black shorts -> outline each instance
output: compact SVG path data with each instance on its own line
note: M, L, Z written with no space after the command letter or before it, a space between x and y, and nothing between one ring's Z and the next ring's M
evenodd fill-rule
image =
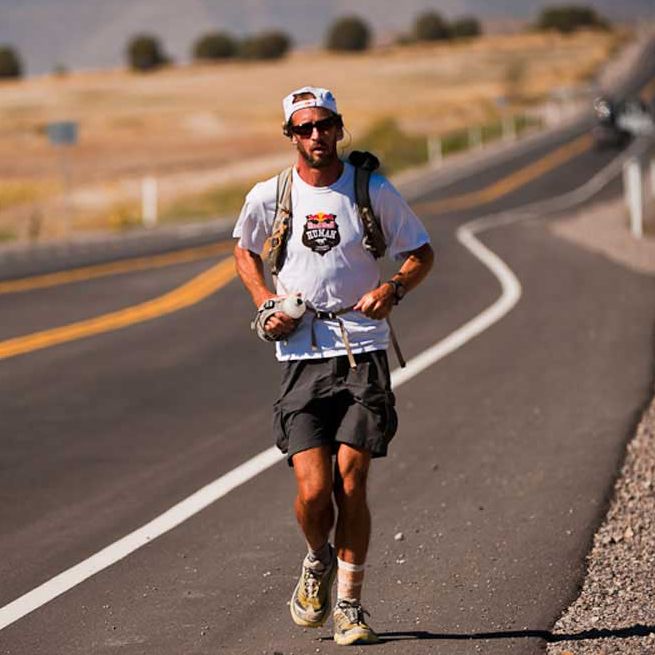
M381 350L356 355L357 369L351 369L346 356L319 359L297 360L282 362L281 394L274 406L274 432L278 448L288 456L289 465L294 454L318 446L329 445L335 453L340 442L369 451L373 457L386 456L388 444L398 429L394 395L391 391L389 369L386 352Z

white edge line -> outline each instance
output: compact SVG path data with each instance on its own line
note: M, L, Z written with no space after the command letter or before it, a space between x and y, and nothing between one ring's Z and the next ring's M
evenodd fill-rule
M148 523L2 607L0 611L0 626L1 630L176 527L230 492L285 458L275 446L261 452L221 477L202 488L164 512ZM587 199L602 189L619 171L624 156L616 159L579 189L559 197L518 210L476 219L461 226L457 231L457 239L493 273L501 284L502 292L497 300L475 317L438 342L410 360L404 369L395 369L391 374L392 385L395 389L456 350L500 320L518 303L522 292L521 285L512 271L502 260L475 237L475 233L534 216L538 212L557 211Z
M474 221L461 226L457 231L457 237L460 242L492 271L501 284L502 292L499 298L490 306L446 337L408 361L405 368L394 370L391 375L392 386L395 388L414 377L427 368L458 349L505 316L517 303L521 296L521 286L517 278L505 263L474 236L475 227L471 225ZM485 227L493 227L492 223Z
M99 572L115 563L164 534L238 487L280 461L283 457L276 447L270 447L199 490L161 514L148 523L115 542L74 566L66 570L1 608L0 609L0 630L4 628Z

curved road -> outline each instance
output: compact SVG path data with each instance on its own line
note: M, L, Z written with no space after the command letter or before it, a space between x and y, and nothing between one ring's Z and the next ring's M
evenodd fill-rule
M0 632L0 653L40 655L106 653L335 653L329 628L310 633L292 626L286 605L304 548L292 514L293 480L284 464L273 465L162 536L20 618L5 610L36 587L101 551L270 446L270 407L278 381L272 351L247 330L252 308L238 283L215 279L193 303L190 290L174 296L183 306L159 304L157 318L2 356L8 341L118 312L174 291L227 256L220 255L28 290L0 292L0 414L2 418L0 474L0 614L7 624ZM365 598L385 653L542 653L553 622L576 594L591 537L603 514L625 444L652 389L654 281L552 236L547 224L558 215L542 214L489 229L477 237L509 267L520 283L521 295L509 314L397 388L401 428L388 458L374 465L370 487L374 524ZM443 187L429 174L414 201L432 235L438 259L432 276L398 308L395 323L409 360L443 340L496 302L502 291L497 276L457 238L457 230L468 221L559 196L582 186L617 155L570 146L589 126L583 122L522 152L470 168L469 174ZM53 263L13 262L6 264L6 279L107 259L107 253L70 251ZM641 69L633 82L639 89L655 72ZM174 244L163 241L147 248L171 250ZM515 177L534 165L534 176ZM613 182L601 194L617 192Z

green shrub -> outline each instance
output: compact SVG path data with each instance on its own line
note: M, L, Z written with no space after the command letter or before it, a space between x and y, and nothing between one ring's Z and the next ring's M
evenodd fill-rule
M445 157L456 152L467 150L469 146L469 135L468 130L463 129L447 133L442 139L442 152Z
M451 33L453 38L468 38L480 36L482 33L481 23L475 17L462 17L452 22L450 28Z
M6 46L0 46L0 78L20 78L22 75L22 65L19 57L16 51L12 47Z
M579 5L563 5L544 8L539 16L536 25L536 29L549 30L554 30L564 33L570 33L581 28L608 29L609 25L608 21L597 14L597 12L591 7Z
M415 38L419 41L431 41L448 39L450 36L450 29L447 23L440 14L434 11L427 11L418 15L415 21L414 28L414 32Z
M195 43L193 47L193 58L200 60L217 60L229 58L236 56L238 49L238 43L231 35L225 32L211 32L200 37Z
M269 31L244 39L240 45L239 50L239 56L246 59L277 59L283 57L287 52L291 46L291 40L286 34L276 31Z
M365 51L369 46L371 38L371 32L367 24L360 18L356 16L346 16L336 20L329 29L326 38L326 48L333 51Z
M161 218L162 222L173 222L187 220L198 220L224 217L237 216L243 204L244 198L257 180L247 182L234 183L226 186L218 186L198 194L179 197L172 203L163 209Z
M412 166L416 166L427 162L427 145L425 137L409 135L404 132L393 118L383 118L372 125L362 138L356 142L354 149L361 150L367 150L373 153L380 159L382 171L387 175Z
M159 40L154 36L146 34L140 34L131 39L127 47L127 57L129 65L132 69L143 72L153 70L169 63L169 59L163 52Z

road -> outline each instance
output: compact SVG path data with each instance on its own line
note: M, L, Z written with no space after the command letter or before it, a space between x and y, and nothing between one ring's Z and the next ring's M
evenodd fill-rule
M388 458L375 462L369 489L374 522L364 601L383 640L380 653L542 653L554 621L576 594L593 532L601 519L626 443L652 389L655 288L652 279L554 237L547 225L559 215L545 213L491 228L477 237L509 267L521 287L520 298L502 318L396 388L401 426ZM229 258L222 253L188 261L0 294L0 382L1 448L0 613L29 592L129 534L270 446L270 409L279 376L270 347L257 341L246 327L253 311L241 287L230 276L216 277L150 309L154 315L129 314L124 327L112 327L117 312L169 294ZM163 535L16 619L5 611L6 627L0 631L0 653L28 655L78 654L335 653L329 627L311 633L292 626L286 606L304 549L292 512L293 479L284 463L273 464ZM589 126L581 124L438 189L430 176L414 201L430 232L438 256L434 274L396 310L395 325L408 360L439 343L496 302L502 292L496 275L457 238L458 229L472 219L517 209L574 191L610 163L615 153L570 146ZM72 250L53 262L30 263L34 273L80 264L80 255ZM81 331L50 342L53 329L73 324ZM6 279L24 276L26 263L11 263ZM96 332L86 334L89 318L114 316L96 323ZM650 79L641 68L633 85ZM38 342L14 341L39 332ZM618 191L612 182L596 198ZM536 165L534 177L516 176Z

